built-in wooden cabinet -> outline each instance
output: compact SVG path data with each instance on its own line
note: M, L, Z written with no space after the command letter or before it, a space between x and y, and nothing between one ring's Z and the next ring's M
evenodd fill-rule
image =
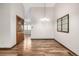
M20 18L22 17L16 16L16 42L19 43L24 40L24 19Z

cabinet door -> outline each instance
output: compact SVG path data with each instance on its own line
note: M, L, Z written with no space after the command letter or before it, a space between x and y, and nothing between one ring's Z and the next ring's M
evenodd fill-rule
M20 43L24 38L24 32L23 34L24 30L23 28L24 26L24 20L18 16L16 16L16 43ZM22 26L23 26L23 27L22 28Z

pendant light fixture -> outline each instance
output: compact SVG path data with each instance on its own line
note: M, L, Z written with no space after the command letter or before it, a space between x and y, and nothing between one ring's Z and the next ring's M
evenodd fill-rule
M43 10L44 14L43 18L39 19L42 21L49 21L49 20L46 16L46 3L44 3L44 8L43 6L44 10L43 8L44 12Z

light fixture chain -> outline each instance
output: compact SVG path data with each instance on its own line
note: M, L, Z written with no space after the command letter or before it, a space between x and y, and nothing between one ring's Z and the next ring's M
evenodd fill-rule
M44 3L44 17L46 17L46 3Z

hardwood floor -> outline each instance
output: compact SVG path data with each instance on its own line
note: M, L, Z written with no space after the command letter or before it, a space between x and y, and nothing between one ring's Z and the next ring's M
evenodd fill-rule
M25 37L25 40L19 44L15 47L11 49L5 50L0 50L0 56L71 56L72 54L70 54L71 52L62 46L54 40L31 40L31 38L29 37ZM73 54L73 55L74 55L75 54Z

